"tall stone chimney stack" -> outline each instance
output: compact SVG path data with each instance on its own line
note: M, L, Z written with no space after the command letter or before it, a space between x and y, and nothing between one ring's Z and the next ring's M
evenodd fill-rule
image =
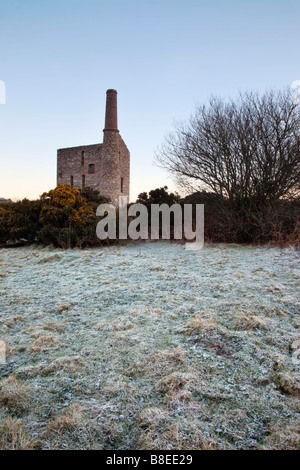
M113 89L109 89L106 93L107 94L106 99L106 108L105 123L105 127L104 131L111 130L113 130L119 132L118 129L117 108L117 91Z
M58 149L57 154L57 185L69 185L76 188L82 188L89 187L100 192L101 195L107 197L116 208L119 204L119 198L126 196L129 201L130 189L130 153L118 130L117 105L117 91L113 89L108 89L106 93L105 126L103 133L103 143Z

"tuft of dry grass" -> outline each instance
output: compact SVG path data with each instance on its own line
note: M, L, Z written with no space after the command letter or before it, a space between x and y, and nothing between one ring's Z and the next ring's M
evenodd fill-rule
M31 439L23 428L22 421L14 418L9 417L6 419L0 421L0 450L32 450L38 445L37 441Z
M38 264L42 264L54 261L58 261L61 260L61 256L57 255L59 254L53 254L55 255L51 255L47 257L43 258L38 261Z
M102 443L99 439L99 430L87 417L85 413L85 409L77 403L72 403L67 410L59 414L50 420L42 437L48 444L48 449L97 449L101 450L103 447Z
M63 304L63 305L58 306L57 310L59 314L60 313L64 313L62 312L69 310L70 306L68 305Z
M125 394L125 395L130 393L132 395L135 391L134 387L131 384L128 378L124 376L120 375L117 377L111 378L106 381L103 385L103 392L110 397L113 396L119 396L123 394Z
M150 360L151 363L167 363L172 364L176 366L183 363L184 359L187 354L187 352L180 346L176 347L176 348L168 350L160 350L151 355Z
M125 321L117 319L108 322L102 321L98 322L94 327L95 330L112 331L118 331L127 330L133 328L133 324L131 321L125 320Z
M14 327L21 322L24 322L24 317L19 315L17 316L15 316L5 323L8 328L12 328Z
M235 320L234 327L235 329L240 330L253 330L257 329L261 330L265 330L269 329L271 323L270 319L263 316L255 315L250 315L242 314L238 316L239 317Z
M63 371L67 373L75 373L83 368L87 368L87 364L82 357L78 356L74 356L72 357L60 357L55 360L49 364L40 364L36 366L22 367L14 371L14 375L18 378L27 379L35 377L40 376L44 377L58 372Z
M212 450L216 448L216 444L213 440L207 439L199 427L197 421L183 419L179 421L175 421L167 423L163 420L153 421L150 426L143 430L140 437L139 448L147 450Z
M66 327L60 323L54 321L50 321L43 325L43 329L47 331L51 331L55 332L60 333L64 332L66 329Z
M184 373L176 371L164 377L156 383L155 389L166 394L171 400L174 395L176 395L184 390L186 390L190 387L196 382L196 378L193 374L189 373Z
M196 333L199 331L208 332L215 329L217 325L215 314L211 312L206 310L206 311L200 314L199 313L195 314L192 318L189 319L186 326L189 334L194 333L192 332Z
M286 373L279 373L276 378L276 381L280 389L285 393L292 395L299 396L300 398L300 374Z
M45 352L49 350L57 348L57 340L51 335L39 335L39 337L32 343L31 348L32 352L36 352L40 353L41 352Z
M29 388L13 376L8 377L0 382L0 404L7 407L10 411L18 415L26 411L29 407L30 401L32 394Z
M175 347L177 348L155 350L141 368L140 364L140 372L156 379L156 380L160 380L161 377L171 373L177 370L177 371L185 366L185 359L188 352L180 346Z
M59 434L67 430L73 430L83 425L83 409L76 403L71 405L69 409L64 413L59 415L54 418L48 423L47 430L50 432L58 433Z
M262 450L300 450L300 418L294 420L294 422L290 423L284 427L281 427L277 425L272 428L270 435L266 439L265 443L259 448Z
M143 409L139 415L139 423L140 427L145 428L154 427L152 426L157 425L157 424L168 420L169 416L167 412L164 408L150 407L151 408L147 408Z

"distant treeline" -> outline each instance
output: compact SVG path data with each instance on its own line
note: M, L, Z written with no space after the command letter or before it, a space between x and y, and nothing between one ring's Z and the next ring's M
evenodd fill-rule
M98 240L96 233L96 226L100 219L96 215L96 210L99 205L108 201L96 191L89 188L79 190L68 186L59 186L53 190L43 194L40 199L31 201L27 199L18 202L0 203L0 246L16 246L33 243L64 248L95 246L114 243L118 243L118 240ZM233 201L212 193L201 191L182 198L177 194L171 193L164 187L140 194L137 201L150 208L151 204L161 204L165 203L170 206L175 203L186 204L204 204L205 217L204 232L206 242L247 243L272 243L282 246L289 245L300 246L300 198L286 199L261 202L253 199Z
M253 198L240 198L233 200L211 192L199 191L182 198L177 194L168 193L166 186L140 195L137 201L146 205L167 203L169 206L175 203L186 204L204 204L204 237L206 242L245 243L252 243L259 244L272 243L283 246L288 245L300 246L300 197L272 200L264 200Z

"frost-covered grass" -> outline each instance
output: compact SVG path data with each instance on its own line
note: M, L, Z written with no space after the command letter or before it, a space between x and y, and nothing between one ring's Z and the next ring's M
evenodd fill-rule
M246 449L251 448L278 449L299 448L299 376L300 366L292 362L292 342L300 338L298 254L290 249L229 245L208 245L199 251L189 251L180 245L157 242L96 249L63 251L32 247L0 250L0 284L1 288L0 337L7 344L7 363L0 366L0 448L85 449Z

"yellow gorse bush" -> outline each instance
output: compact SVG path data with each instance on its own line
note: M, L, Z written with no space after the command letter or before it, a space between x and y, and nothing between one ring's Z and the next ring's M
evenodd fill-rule
M61 185L56 188L52 190L47 193L44 193L43 197L50 198L51 204L56 206L61 207L69 206L74 207L81 204L86 200L81 196L79 190L68 185Z
M96 234L96 226L97 222L96 211L98 205L108 201L100 195L98 191L88 188L82 190L66 185L62 185L48 192L43 193L39 200L31 201L25 199L16 203L6 204L0 204L0 243L2 244L19 242L20 240L48 244L65 248L69 247L91 245L99 244Z

